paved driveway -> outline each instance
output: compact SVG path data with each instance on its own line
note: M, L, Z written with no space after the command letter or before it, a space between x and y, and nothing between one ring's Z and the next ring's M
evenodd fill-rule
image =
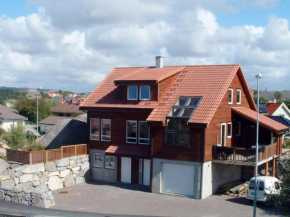
M177 216L183 217L188 216L192 217L196 216L201 217L241 217L252 216L253 210L252 206L249 201L242 197L238 198L224 195L214 195L202 200L197 200L184 197L160 194L154 194L149 192L147 188L137 185L117 184L113 185L101 183L94 183L90 184L81 184L59 190L53 193L57 204L51 208L55 209L59 209L84 212L90 212L127 215L158 216ZM257 211L258 216L285 216L290 213L289 209L285 207L278 208L272 207L268 207L259 203ZM65 191L69 192L64 194L60 193Z

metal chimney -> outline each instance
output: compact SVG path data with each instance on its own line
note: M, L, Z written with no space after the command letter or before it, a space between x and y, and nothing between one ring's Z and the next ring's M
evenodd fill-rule
M163 63L164 57L160 56L156 56L156 64L155 68L163 68Z

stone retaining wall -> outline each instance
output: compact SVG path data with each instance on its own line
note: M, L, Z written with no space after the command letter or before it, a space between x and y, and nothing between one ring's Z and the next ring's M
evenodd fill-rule
M57 161L32 165L25 165L16 167L12 166L10 170L6 171L0 178L0 198L5 199L3 200L41 207L49 207L55 204L54 199L52 195L52 191L77 184L83 183L90 167L88 155L81 155L62 159Z

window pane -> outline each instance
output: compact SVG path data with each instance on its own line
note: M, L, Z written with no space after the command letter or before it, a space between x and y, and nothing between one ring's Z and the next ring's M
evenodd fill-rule
M136 143L137 139L137 121L127 121L127 142Z
M148 144L149 142L149 125L148 127L145 121L140 121L139 124L139 143L143 143Z
M249 188L250 190L254 190L255 188L255 181L253 179L251 182L250 180Z
M237 90L237 103L241 103L241 90Z
M189 104L189 106L197 106L198 102L199 102L200 98L191 98Z
M140 86L140 99L143 100L150 100L150 86Z
M91 139L94 140L99 140L100 128L100 119L96 118L92 118L91 121Z
M169 145L175 145L176 143L176 134L174 133L166 133L166 143Z
M175 104L175 105L180 106L185 105L188 99L189 98L181 97L180 97Z
M106 155L105 160L105 168L110 169L114 169L115 167L115 157L114 156L110 156Z
M93 162L94 166L95 167L103 167L103 165L102 154L98 153L95 153L94 156L93 160L94 158L94 164Z
M180 120L180 130L183 131L189 131L189 126L188 128L187 120Z
M261 181L259 183L259 191L264 191L264 183L265 182Z
M169 115L174 117L178 116L179 112L180 114L181 108L172 108L170 114L172 115Z
M177 128L177 120L175 119L167 119L167 130L176 130Z
M184 117L190 117L195 109L193 108L185 108L181 113L179 116Z
M105 141L110 141L111 137L111 120L109 119L102 119L102 140Z
M179 134L179 145L188 145L189 143L189 134Z
M138 87L136 86L128 86L128 99L133 100L137 100L138 96Z
M228 123L228 137L232 136L232 127L231 123Z
M231 89L229 89L229 103L232 103L232 96L233 90Z

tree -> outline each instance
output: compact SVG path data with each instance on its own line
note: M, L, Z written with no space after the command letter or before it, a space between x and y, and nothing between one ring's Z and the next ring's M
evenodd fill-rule
M274 96L278 103L279 102L283 102L283 94L281 92L277 91L274 93Z
M290 158L286 158L280 162L277 167L277 174L279 179L282 183L281 184L282 191L281 192L281 197L279 201L280 203L281 204L285 202L289 202L290 200Z
M267 97L261 96L259 97L260 101L260 102L267 103L270 101L266 98ZM254 99L255 102L257 102L257 96L255 96Z

